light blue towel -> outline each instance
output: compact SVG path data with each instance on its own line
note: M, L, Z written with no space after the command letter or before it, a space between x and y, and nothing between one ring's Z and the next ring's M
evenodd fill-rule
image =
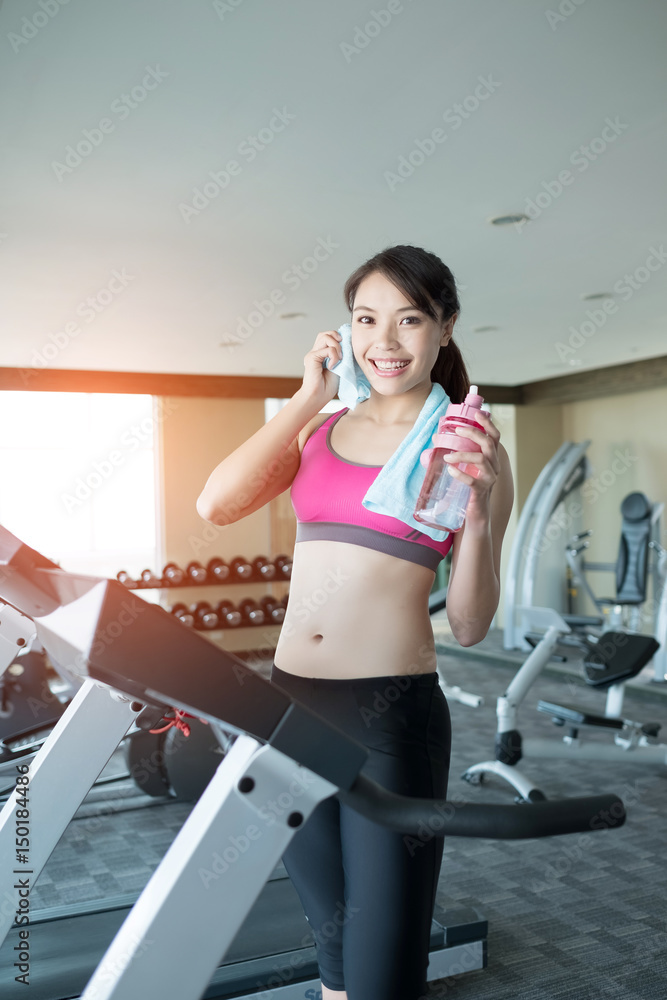
M340 345L342 352L342 359L330 370L340 377L338 396L343 405L353 410L358 403L370 397L370 385L367 378L363 373L354 356L351 344L351 323L346 323L339 327L337 332L341 335L342 339ZM329 367L329 360L327 357L324 363L325 367Z
M425 469L420 462L421 453L432 446L431 438L437 430L440 418L444 416L450 401L442 386L435 382L412 429L381 470L361 502L369 510L399 519L434 540L443 541L449 535L447 531L434 529L415 520L413 514L425 475ZM340 376L338 396L343 404L351 409L370 396L370 385L354 357L351 344L351 324L345 323L337 330L341 335L342 360L332 368L332 372ZM324 365L328 367L328 358Z

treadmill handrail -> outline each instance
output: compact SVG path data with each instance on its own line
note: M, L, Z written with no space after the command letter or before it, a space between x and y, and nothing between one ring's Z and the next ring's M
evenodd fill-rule
M350 790L337 792L338 799L372 821L399 832L417 833L422 836L453 836L498 839L527 839L621 827L625 823L626 813L622 800L613 793L513 805L446 801L404 796L390 791L361 773Z

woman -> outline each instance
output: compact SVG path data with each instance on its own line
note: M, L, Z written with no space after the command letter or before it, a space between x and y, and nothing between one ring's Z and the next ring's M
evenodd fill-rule
M437 662L427 603L437 565L451 547L452 557L446 612L455 638L466 647L485 637L498 604L501 543L512 507L513 489L509 462L490 417L479 415L484 431L465 431L482 447L479 453L454 452L446 461L477 466L475 476L454 469L454 476L472 487L464 529L439 543L396 519L367 511L360 503L368 487L414 425L435 382L439 382L453 402L462 402L470 382L452 333L460 308L452 272L433 254L413 246L395 246L372 257L347 280L344 293L351 315L353 353L370 386L370 398L332 415L319 412L337 393L339 378L330 370L342 357L340 334L332 330L319 333L304 361L304 382L280 412L213 471L198 502L199 514L216 524L229 523L225 511L239 501L244 517L290 487L298 524L288 605L270 679L361 742L370 750L363 772L392 791L415 796L446 798L450 745L449 711L437 678ZM371 822L331 798L319 804L305 827L294 836L283 860L302 902L317 946L323 1000L417 1000L425 993L429 933L443 849L441 836L405 837Z

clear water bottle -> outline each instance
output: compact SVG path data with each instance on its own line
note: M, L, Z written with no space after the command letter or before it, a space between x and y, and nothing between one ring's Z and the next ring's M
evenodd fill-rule
M421 455L421 462L428 467L414 513L414 519L433 528L455 532L462 528L470 495L471 487L452 476L450 464L444 461L444 456L455 451L481 451L481 446L474 441L456 433L455 427L473 427L483 430L476 418L484 401L473 384L463 404L450 404L444 417L440 419L437 432L432 436L433 448L428 449ZM466 464L458 466L466 473Z

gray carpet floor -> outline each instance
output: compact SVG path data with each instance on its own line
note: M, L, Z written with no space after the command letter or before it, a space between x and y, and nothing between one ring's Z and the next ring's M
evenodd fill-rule
M462 1000L663 1000L667 995L667 836L667 768L647 768L628 757L628 764L594 764L583 761L525 760L520 767L551 799L613 791L625 801L629 818L623 829L528 841L500 841L449 838L445 845L437 902L444 906L460 903L474 906L489 920L488 969L432 984L432 997ZM67 830L32 891L31 904L35 917L42 908L140 891L163 856L191 808L186 804L149 799L127 781L94 788ZM440 667L448 683L483 696L485 705L475 709L450 700L453 729L453 750L449 799L512 803L516 792L495 776L478 788L459 779L469 765L493 757L496 699L513 676L513 668L452 649L440 644ZM563 734L534 708L539 698L578 703L601 712L604 698L572 674L544 674L532 688L521 714L521 731L527 736ZM667 740L667 697L647 685L645 691L626 693L625 716L662 723ZM125 769L122 754L115 754L105 772L108 777ZM610 739L601 733L592 739Z

